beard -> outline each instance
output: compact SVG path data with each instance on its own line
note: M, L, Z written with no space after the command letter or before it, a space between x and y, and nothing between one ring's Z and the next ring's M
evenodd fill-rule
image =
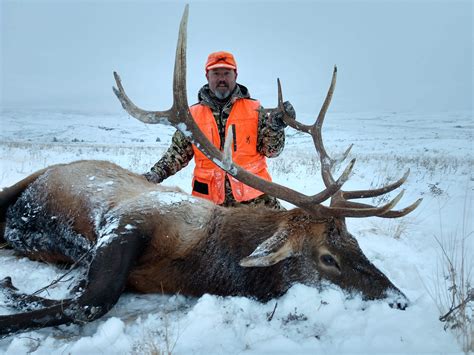
M220 100L223 100L229 98L229 97L232 93L235 87L235 85L230 84L224 81L220 81L217 85L212 91L215 96Z
M224 99L228 98L228 97L230 94L231 93L230 90L227 89L227 90L223 92L216 90L214 93L217 98L221 100Z

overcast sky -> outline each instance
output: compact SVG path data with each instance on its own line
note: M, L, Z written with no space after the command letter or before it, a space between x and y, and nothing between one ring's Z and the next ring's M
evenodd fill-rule
M188 29L188 95L190 103L195 103L197 89L206 82L203 66L209 52L220 50L232 51L238 63L238 82L247 86L253 97L260 99L265 107L276 105L276 77L282 80L284 97L292 102L299 113L310 114L318 111L328 87L333 66L338 65L338 83L331 110L339 112L472 110L473 40L473 13L472 0L334 1L239 1L190 1L190 15ZM119 72L129 96L141 107L149 110L166 109L171 105L172 73L178 28L185 1L43 1L1 0L1 102L3 108L43 108L97 112L120 112L121 107L112 92L114 70Z

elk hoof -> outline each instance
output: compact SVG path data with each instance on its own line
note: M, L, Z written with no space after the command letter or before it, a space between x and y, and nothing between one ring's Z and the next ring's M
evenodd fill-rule
M13 286L11 277L7 276L2 280L0 282L0 288L5 288L17 291L18 290L17 288Z
M390 302L389 301L389 306L392 308L401 310L405 310L409 305L409 300L405 298L406 299L397 299Z
M389 304L391 308L402 310L404 310L408 307L408 303L404 302L397 302L395 303L391 303Z
M408 298L399 290L395 288L387 292L387 298L386 298L388 302L390 307L395 309L404 310L410 305L410 302Z

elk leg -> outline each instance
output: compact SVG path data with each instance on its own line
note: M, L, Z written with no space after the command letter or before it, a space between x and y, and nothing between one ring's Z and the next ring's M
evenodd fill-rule
M110 242L102 247L98 248L97 253L89 268L88 274L86 280L85 290L78 301L80 308L76 315L77 319L84 321L91 321L100 317L109 311L115 304L125 289L130 270L134 265L139 256L148 242L149 238L141 235L134 231L124 229Z
M98 246L88 269L84 291L79 297L56 301L48 307L23 313L0 316L0 335L5 335L19 331L71 323L82 323L92 321L107 313L116 303L125 287L129 272L131 268L147 243L148 239L136 233L132 233L124 228L119 228L116 234L110 241Z
M93 243L84 236L75 230L71 220L66 216L54 216L41 201L35 200L34 193L29 190L25 194L18 199L7 211L7 221L4 238L16 251L25 255L34 260L39 260L52 263L63 263L70 264L75 263L84 258L93 247Z
M17 288L13 286L12 282L10 277L7 277L0 281L0 290L4 295L10 303L6 304L7 306L24 311L30 311L37 308L43 308L48 307L58 302L40 297L19 292Z
M49 168L45 168L34 173L10 187L5 188L1 189L0 194L0 243L5 243L4 237L6 214L7 210L10 205L13 205L26 188L32 183Z
M58 300L49 299L41 297L20 292L12 283L11 277L7 277L0 281L0 291L6 298L8 302L5 306L21 311L31 311L37 309L50 307L58 303Z

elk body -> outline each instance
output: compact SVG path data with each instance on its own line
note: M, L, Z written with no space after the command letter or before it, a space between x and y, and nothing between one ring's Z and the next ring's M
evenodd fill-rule
M9 277L0 282L0 288L19 313L0 316L0 334L8 334L20 330L94 320L106 313L117 301L124 289L147 293L178 293L195 296L205 294L249 296L265 301L283 294L295 283L317 286L327 280L350 292L359 292L367 299L389 298L393 305L403 309L409 301L364 255L355 238L347 231L344 218L376 216L391 218L403 216L417 207L419 201L400 211L391 210L401 196L384 206L376 207L348 201L355 198L378 196L393 190L405 182L406 176L391 185L376 190L344 191L340 189L350 173L353 161L338 180L332 178L331 169L334 162L327 154L322 143L321 128L335 85L335 72L326 100L315 124L307 127L285 116L286 122L293 127L311 134L321 159L322 175L326 188L315 196L307 196L277 184L263 181L232 163L229 136L223 153L212 145L197 127L189 111L185 91L185 71L187 6L180 28L174 75L174 105L170 110L162 112L143 111L134 105L125 94L118 75L116 93L123 106L131 115L144 122L172 124L179 129L211 159L230 174L248 185L298 206L290 211L277 211L259 207L223 208L203 199L195 198L177 189L149 183L141 176L106 161L81 161L49 167L0 192L0 237L18 252L36 260L64 263L80 266L83 271L68 299L52 300L22 293L13 286ZM282 107L281 88L279 90L279 111ZM329 207L321 204L331 197Z

